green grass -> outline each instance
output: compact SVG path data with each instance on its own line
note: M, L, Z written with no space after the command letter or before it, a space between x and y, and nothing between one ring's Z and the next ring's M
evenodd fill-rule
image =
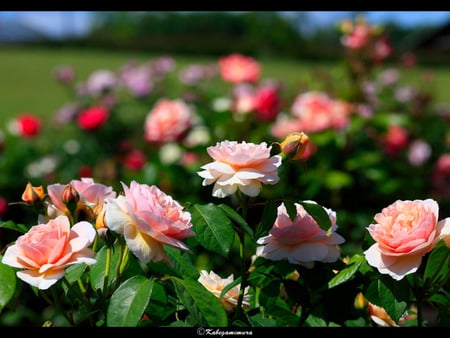
M69 101L69 97L64 88L53 79L52 72L58 65L69 65L75 68L78 81L86 79L90 72L99 69L105 69L116 70L126 62L132 59L144 62L159 56L146 53L108 51L100 50L56 49L23 47L9 48L3 47L0 51L0 108L0 126L4 126L10 118L24 112L31 112L45 119L51 118L56 110ZM330 74L335 78L339 79L344 76L343 71L339 64L306 62L299 60L286 60L260 59L263 66L262 78L283 80L284 84L291 90L295 90L306 84L311 88L320 87ZM423 83L422 74L427 71L434 75L433 88L436 102L450 102L448 91L450 87L450 68L436 67L432 69L419 67L405 71L402 77L404 81L409 81L413 84ZM209 62L214 62L218 59L211 57L193 57L172 55L179 69L190 63Z

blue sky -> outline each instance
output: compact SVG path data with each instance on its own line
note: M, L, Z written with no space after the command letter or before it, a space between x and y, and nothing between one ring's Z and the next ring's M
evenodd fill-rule
M85 11L69 11L63 12L55 11L47 12L43 11L35 12L28 11L18 12L9 12L5 11L0 13L0 20L5 21L11 20L12 21L17 20L47 35L58 38L70 35L81 36L90 30L92 22L93 12ZM450 21L450 11L370 11L366 13L366 19L370 22L376 24L382 24L388 21L393 21L404 26L411 27L416 25L433 24L439 25ZM350 12L336 11L308 11L308 21L319 27L326 25L334 24L344 18L348 18Z

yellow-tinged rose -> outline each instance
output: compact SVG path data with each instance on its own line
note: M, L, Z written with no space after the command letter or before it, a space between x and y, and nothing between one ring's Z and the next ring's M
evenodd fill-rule
M303 132L292 132L281 142L280 146L282 153L286 154L290 159L295 160L301 160L306 148L309 141L309 137Z
M32 186L30 182L29 181L21 197L23 201L27 203L28 204L32 204L37 202L41 202L45 199L46 195L46 194L42 185L40 186Z

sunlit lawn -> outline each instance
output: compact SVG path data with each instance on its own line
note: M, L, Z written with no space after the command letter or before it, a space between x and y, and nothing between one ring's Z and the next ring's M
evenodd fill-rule
M144 62L160 56L130 51L82 50L74 49L14 48L2 47L0 51L0 123L2 127L11 117L24 112L30 112L45 118L51 118L56 110L66 103L70 98L64 87L54 81L52 72L58 65L69 65L75 68L78 81L84 80L90 72L99 69L116 70L126 62L132 59ZM260 59L263 66L262 78L281 80L292 92L306 83L310 88L320 87L330 74L335 79L344 78L343 68L337 63L320 63L306 62L302 60L286 60ZM406 71L402 76L402 81L411 81L411 84L421 84L424 71L433 72L435 102L450 102L448 91L450 87L450 67L431 68L418 67ZM177 71L190 63L216 62L216 58L212 57L183 56L172 55L176 61Z

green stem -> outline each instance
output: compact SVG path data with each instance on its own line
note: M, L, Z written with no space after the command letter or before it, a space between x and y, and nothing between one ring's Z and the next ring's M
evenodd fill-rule
M110 272L111 260L111 250L110 246L107 246L106 253L106 260L104 276L103 289L103 294L106 295L107 295L108 284L108 280Z
M417 313L417 326L422 328L423 324L423 309L424 297L423 288L421 287L418 274L414 274L413 279L413 283L412 290L414 294L416 299Z
M241 281L239 293L238 300L234 317L236 320L240 318L243 312L242 305L247 284L247 271L245 253L245 232L242 228L237 231L239 237L240 243L240 250L241 264L240 269ZM239 196L240 203L242 210L242 216L245 220L247 216L248 204L248 200L239 192Z

